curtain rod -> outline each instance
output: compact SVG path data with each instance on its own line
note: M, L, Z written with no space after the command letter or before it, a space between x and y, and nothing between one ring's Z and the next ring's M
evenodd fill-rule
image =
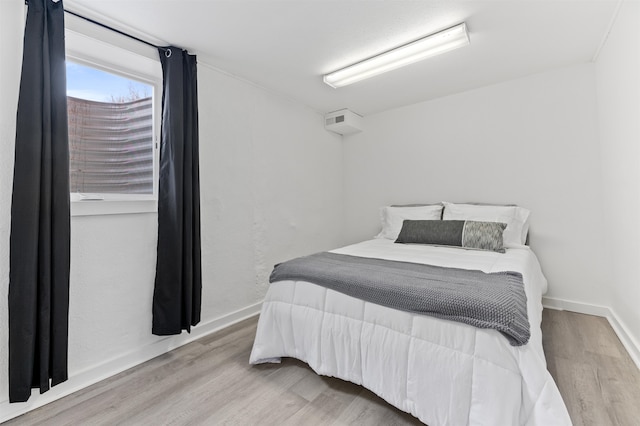
M102 23L81 15L70 10L64 9L64 12L106 29L147 45L154 48L162 50L165 52L165 56L170 57L171 55L171 49L158 46L150 42L137 37Z

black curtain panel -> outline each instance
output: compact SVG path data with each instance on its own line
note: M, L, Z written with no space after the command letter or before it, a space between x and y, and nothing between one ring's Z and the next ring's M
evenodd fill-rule
M70 248L70 216L65 54L64 31L64 14L62 0L55 3L51 0L29 0L24 39L23 61L18 104L13 189L11 210L9 308L9 402L22 402L28 400L32 388L39 388L41 393L58 384L67 380L68 319Z
M188 331L200 321L201 301L201 262L200 205L197 86L196 56L174 47L158 49L163 71L162 124L158 210L158 238L156 274L153 301L153 316L152 333L158 335L180 334L184 330Z

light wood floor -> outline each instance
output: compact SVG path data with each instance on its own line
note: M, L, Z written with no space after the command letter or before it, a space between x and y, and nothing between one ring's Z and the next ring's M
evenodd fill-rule
M588 425L609 425L636 426L640 425L640 372L635 365L605 318L562 311L545 310L543 314L543 342L548 368L558 386L575 426Z
M251 425L420 425L417 419L394 408L364 388L341 380L317 376L305 363L286 358L281 365L249 366L248 361L257 319L250 319L213 335L208 336L6 423L10 425ZM640 424L640 374L605 319L572 313L545 310L543 320L544 344L550 370L560 389L575 425L618 425L631 426Z

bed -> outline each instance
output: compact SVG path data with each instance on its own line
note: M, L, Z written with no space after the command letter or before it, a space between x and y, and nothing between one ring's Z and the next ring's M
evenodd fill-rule
M566 408L555 384L546 367L540 326L542 313L541 296L546 292L547 283L536 257L528 246L522 244L506 245L504 253L420 244L399 244L395 242L396 233L392 229L390 238L384 236L331 251L332 254L491 272L512 271L522 274L530 332L526 345L514 345L501 332L422 314L392 308L367 301L304 280L285 280L272 282L265 298L249 363L280 362L281 357L291 357L304 361L318 374L340 378L366 387L394 406L413 415L428 425L560 425L571 424ZM383 220L383 233L388 229Z

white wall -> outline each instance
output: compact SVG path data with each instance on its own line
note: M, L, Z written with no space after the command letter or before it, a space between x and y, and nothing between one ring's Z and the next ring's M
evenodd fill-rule
M0 421L91 382L109 375L198 336L199 330L208 331L238 317L237 312L246 313L256 310L265 293L268 275L274 263L296 256L335 247L340 243L343 214L342 171L342 150L340 137L324 131L322 115L249 84L223 74L203 64L198 65L199 89L203 282L202 323L188 336L162 338L151 335L151 303L154 279L157 215L146 214L72 217L69 369L71 379L41 396L36 389L27 404L8 404L7 355L7 301L9 266L9 236L17 93L20 71L24 1L12 0L2 3L0 34L3 59L0 65L0 137L0 366Z
M602 187L596 121L595 74L594 65L579 65L392 110L366 117L364 132L344 138L346 231L350 242L370 238L379 230L378 207L390 204L445 201L462 202L516 203L531 210L530 245L537 253L549 282L549 296L605 305L608 297L603 278Z
M202 65L198 67L199 78L201 173L203 229L203 272L212 282L204 292L203 307L217 312L261 301L265 293L269 275L275 263L297 256L335 247L340 241L343 217L342 186L342 147L340 137L324 130L322 116Z
M623 2L617 19L596 63L598 111L603 170L606 242L611 261L610 275L606 281L606 285L611 294L611 308L635 344L636 350L640 349L640 140L640 4L636 2Z

